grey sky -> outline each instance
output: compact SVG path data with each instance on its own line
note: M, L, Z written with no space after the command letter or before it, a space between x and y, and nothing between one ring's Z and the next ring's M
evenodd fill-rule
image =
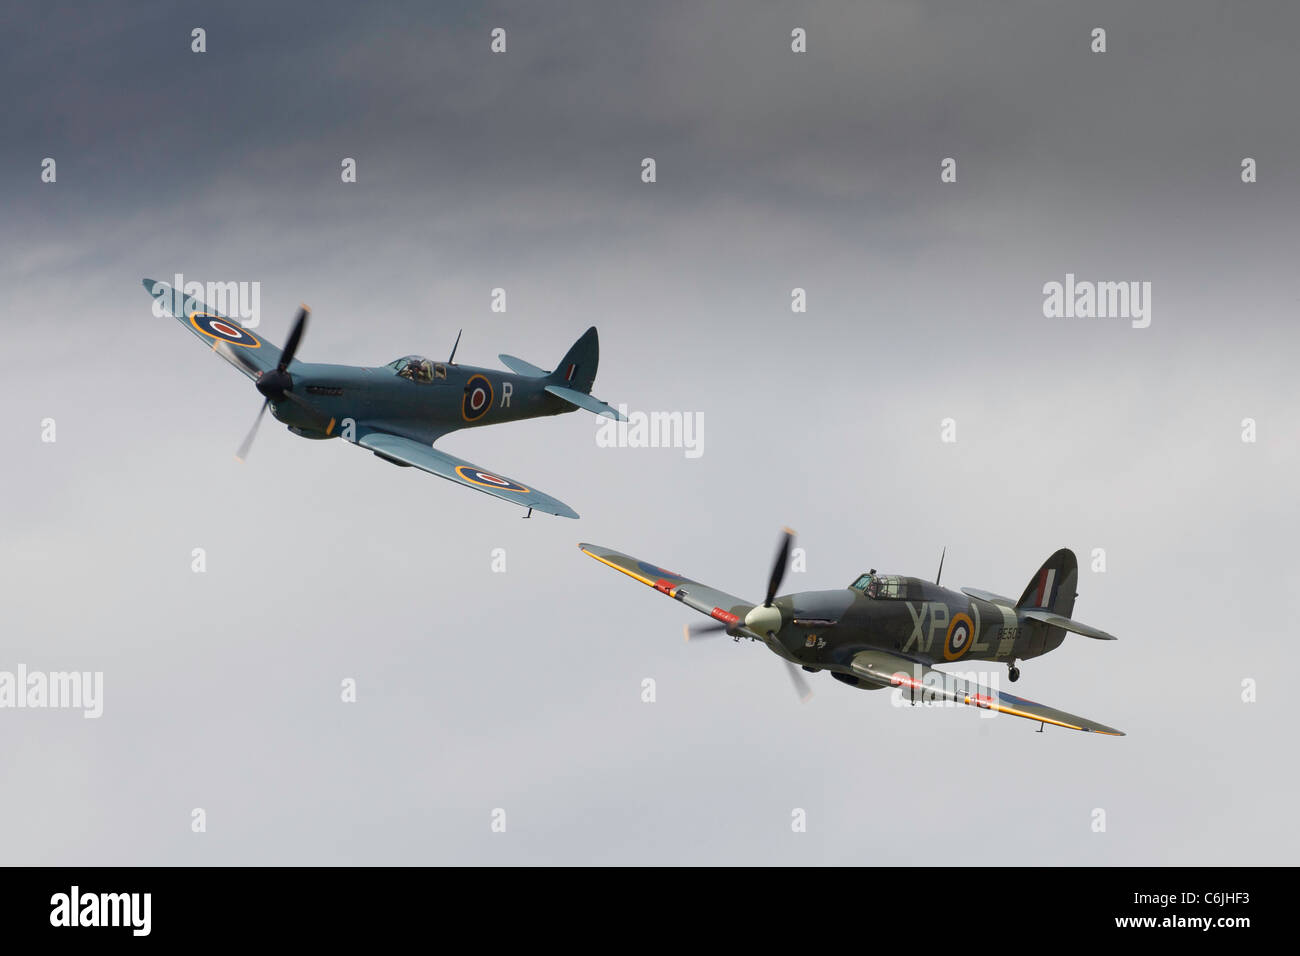
M1295 212L1300 186L1291 5L995 3L543 5L184 6L158 2L119 9L49 3L7 13L0 35L0 251L4 468L0 570L6 613L0 668L104 670L104 716L0 709L0 843L7 863L926 863L961 852L991 864L1283 863L1300 849L1291 813L1297 781L1283 700L1296 661L1291 614L1298 579ZM580 555L579 539L614 547L744 596L760 596L781 525L797 528L809 570L787 577L787 590L841 587L867 567L929 577L946 545L945 582L1016 594L1052 550L1073 547L1083 567L1075 616L1120 636L1114 645L1078 638L1026 665L1017 693L1125 729L1119 741L948 711L905 710L817 675L802 707L775 657L753 644L681 643L689 612ZM637 408L703 412L706 451L596 448L596 420L584 413L448 436L446 449L568 501L581 521L537 517L337 443L302 442L268 422L245 467L232 460L261 396L150 306L140 278L261 281L262 335L281 342L300 300L314 307L302 358L375 365L413 351L441 357L464 327L458 361L489 366L503 350L549 368L589 324L602 333L598 397ZM1153 283L1152 321L1043 318L1041 286L1065 277ZM1092 27L1108 29L1108 53L1087 52ZM788 52L794 26L808 28L809 53ZM507 29L508 53L488 53L489 30ZM1259 183L1240 183L1242 157L1258 159ZM357 158L359 182L340 183L341 158ZM794 286L808 289L808 314L790 314ZM189 52L193 26L207 28L208 53ZM939 184L939 163L955 156L958 182ZM658 160L658 183L639 182L644 156ZM344 677L358 680L357 704L338 701ZM488 311L496 286L508 289L508 313ZM189 831L193 807L208 811L208 833ZM57 159L58 183L39 182L45 156ZM1106 548L1107 573L1086 570L1095 547ZM208 551L208 573L190 573L194 547ZM790 832L794 807L808 810L808 833ZM1240 702L1243 679L1259 681L1258 703ZM489 832L495 807L508 811L508 833ZM506 549L508 572L491 573L491 549ZM657 680L658 702L640 703L644 677ZM938 441L946 417L957 420L957 444ZM43 418L57 420L57 443L39 441ZM1240 441L1245 417L1258 421L1258 442ZM1093 808L1106 809L1107 833L1091 832Z

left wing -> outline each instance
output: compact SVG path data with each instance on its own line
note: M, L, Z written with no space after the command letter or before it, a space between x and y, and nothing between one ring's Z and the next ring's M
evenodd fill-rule
M171 315L220 356L254 381L262 374L276 368L282 355L281 350L242 325L239 321L221 315L195 297L189 296L165 283L144 278L143 286L155 300L155 311Z
M372 451L378 456L401 466L411 466L525 507L564 517L579 518L578 513L560 501L511 479L485 471L468 462L411 439L379 431L370 431L362 434L355 443Z
M913 700L941 698L972 706L1081 731L1124 737L1123 732L1091 720L986 687L948 672L941 671L882 650L874 649L860 652L853 657L850 666L856 674L882 687L901 687Z

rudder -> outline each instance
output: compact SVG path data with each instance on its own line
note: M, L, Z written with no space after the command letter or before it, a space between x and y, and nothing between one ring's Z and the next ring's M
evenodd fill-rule
M1070 549L1060 549L1048 559L1030 581L1018 603L1017 608L1046 608L1064 617L1071 617L1077 593L1078 566L1075 554Z
M590 393L596 376L599 356L599 344L597 331L594 326L586 331L567 352L549 377L551 384L573 389L585 393Z

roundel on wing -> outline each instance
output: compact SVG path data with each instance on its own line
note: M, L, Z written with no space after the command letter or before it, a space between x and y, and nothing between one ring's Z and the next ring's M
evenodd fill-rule
M645 573L654 577L666 579L671 578L678 578L682 577L674 572L666 570L644 561L638 561L637 564L638 569Z
M529 493L530 489L515 481L490 473L469 465L460 465L455 468L456 473L464 480L475 485L500 491L509 491L519 493Z
M480 374L476 374L471 377L466 385L462 403L462 417L467 421L475 421L483 417L492 406L494 397L493 387L488 379Z
M966 614L958 613L953 616L948 628L944 646L944 659L951 661L959 659L967 653L975 639L973 622Z
M235 321L215 314L195 312L190 314L190 322L196 330L207 337L234 345L250 348L260 348L261 341L252 333Z

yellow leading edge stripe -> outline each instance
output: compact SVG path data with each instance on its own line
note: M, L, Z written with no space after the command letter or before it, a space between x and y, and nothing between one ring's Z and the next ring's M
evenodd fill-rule
M635 579L648 586L657 590L655 582L629 569L623 567L608 560L585 549L581 549L583 553L607 566L623 573ZM667 593L671 596L675 594L676 588Z
M1123 736L1123 734L1116 734L1101 730L1074 725L1048 718L1031 714L1011 708L998 705L994 705L992 709L1007 714L1045 723L1049 723L1069 729L1086 732L1090 732L1113 736ZM975 706L969 697L964 702Z

